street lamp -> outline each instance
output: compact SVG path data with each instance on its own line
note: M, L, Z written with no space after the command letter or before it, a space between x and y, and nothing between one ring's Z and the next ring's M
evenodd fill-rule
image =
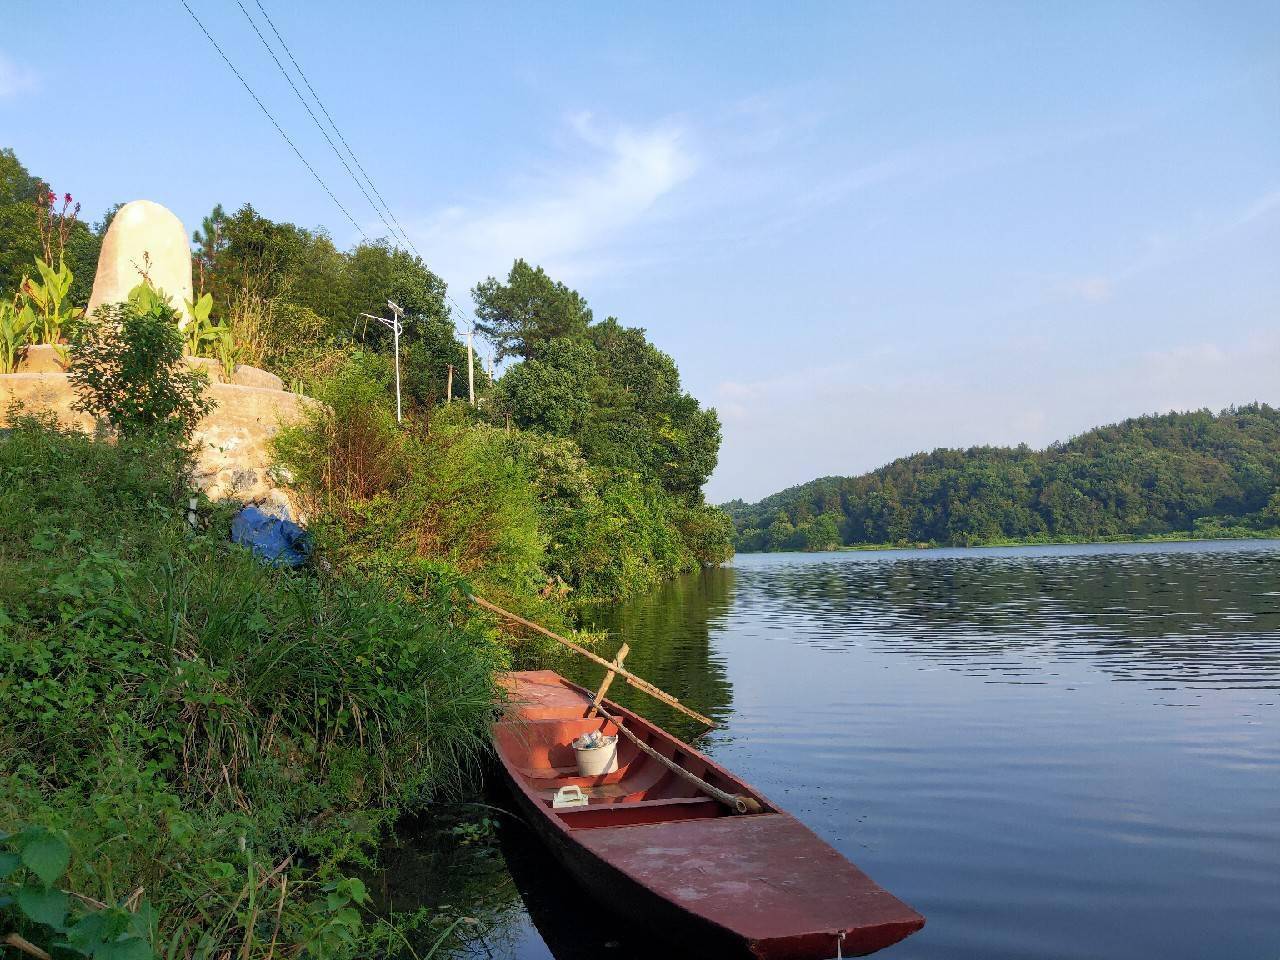
M393 319L386 318L362 312L359 317L376 321L391 330L393 334L395 375L396 403L397 424L402 422L399 352L398 348L399 340L402 330L402 320L405 310L389 299L387 305L395 315Z

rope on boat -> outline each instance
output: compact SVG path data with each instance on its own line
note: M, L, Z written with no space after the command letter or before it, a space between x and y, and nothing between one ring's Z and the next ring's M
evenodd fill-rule
M753 798L741 795L731 794L714 786L647 745L628 729L602 705L597 703L596 708L601 716L614 723L618 730L640 750L666 767L674 773L692 783L705 793L728 807L736 814L763 813L763 807Z
M713 729L717 726L714 721L684 705L678 699L619 665L615 665L582 646L536 623L507 610L472 593L469 598L478 605L522 625L558 642L622 677L630 685Z

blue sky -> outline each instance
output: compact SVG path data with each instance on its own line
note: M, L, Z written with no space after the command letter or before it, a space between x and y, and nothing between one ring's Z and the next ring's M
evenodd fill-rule
M597 312L646 329L678 361L689 390L721 412L725 443L709 497L752 499L820 475L856 473L932 446L1051 441L1138 413L1280 399L1280 11L1278 3L510 5L261 1L415 244L465 307L469 286L524 256L580 290ZM192 228L214 203L252 203L269 217L328 228L341 245L359 237L262 115L177 1L62 4L8 0L0 33L0 144L12 146L30 169L83 200L91 220L112 202L145 197L169 205ZM187 0L291 136L370 236L387 233L291 92L233 0Z

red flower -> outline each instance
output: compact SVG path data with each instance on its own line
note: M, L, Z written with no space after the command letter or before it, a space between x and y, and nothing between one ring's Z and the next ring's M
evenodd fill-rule
M72 203L72 196L69 192L64 195L64 202L68 204Z
M48 197L49 202L52 206L52 204L56 203L56 194L50 190Z

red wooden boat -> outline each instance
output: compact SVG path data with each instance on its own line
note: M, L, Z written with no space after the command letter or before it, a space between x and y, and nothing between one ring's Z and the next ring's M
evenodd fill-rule
M901 940L924 926L924 917L880 887L788 813L706 756L635 714L607 700L602 704L612 719L586 716L593 694L547 670L507 673L508 705L493 734L498 757L524 815L561 863L605 906L685 946L716 957L730 955L787 960L819 960L868 954ZM719 790L759 805L759 812L740 815L621 736L618 742L618 770L596 777L578 777L572 741L587 732L617 733L616 720L652 750ZM576 785L590 798L587 806L553 808L552 799L560 787Z

